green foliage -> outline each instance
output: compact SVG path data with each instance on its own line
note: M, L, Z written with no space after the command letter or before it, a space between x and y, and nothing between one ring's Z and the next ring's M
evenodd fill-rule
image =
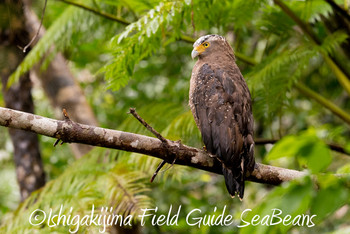
M80 55L73 55L81 44L85 44L98 43L93 39L99 39L99 44L98 45L100 49L99 53L103 53L104 44L109 40L118 27L113 23L91 13L78 8L76 7L70 6L65 8L56 20L54 20L50 27L43 36L29 53L11 76L9 85L18 81L19 77L30 70L34 66L41 62L42 69L46 69L46 67L54 56L59 52L71 50L72 56L74 60L84 59L89 61L98 62L100 54L91 57L95 47L89 49L89 56L84 56L84 47L81 47L79 51ZM62 9L58 8L59 13Z
M72 7L66 9L45 34L43 37L24 59L22 63L18 67L15 73L14 72L10 79L11 80L10 84L18 81L19 77L23 74L27 72L45 56L45 54L49 52L52 46L59 47L64 45L67 41L71 35L74 28L73 27L79 20L82 13L80 10ZM56 53L58 49L55 49L51 52Z
M307 22L311 22L313 23L319 20L321 20L321 16L328 16L331 14L332 10L331 6L324 1L320 0L307 0L302 2L296 1L292 1L290 5L293 9L299 16L301 19Z
M325 226L322 223L330 214L345 204L350 198L348 190L343 187L349 179L336 177L333 175L326 174L317 176L317 182L321 185L317 189L309 176L287 183L280 187L276 188L263 198L262 202L255 207L252 211L247 211L242 218L245 222L241 221L240 225L243 226L240 233L285 233L294 229L297 229L302 232L316 232L320 230L324 230ZM286 217L290 214L290 218ZM254 215L256 218L254 222Z
M326 144L322 140L318 138L314 129L309 129L308 131L302 132L298 135L287 136L283 138L276 144L274 146L267 156L266 160L274 160L283 157L297 158L299 163L302 167L306 167L310 169L312 173L317 173L327 168L332 160L330 150Z
M182 143L189 145L194 145L195 143L196 142L200 142L200 134L199 130L198 130L192 115L191 111L188 111L178 116L172 121L170 123L166 129L162 132L167 136L167 138L175 140L177 139L181 139ZM193 140L194 138L195 142L191 142L191 138Z
M76 228L76 225L63 225L62 220L61 225L54 227L50 227L47 221L42 224L44 225L34 226L29 223L28 219L34 211L38 209L44 211L48 215L52 208L52 214L63 214L74 216L90 214L93 206L97 215L101 207L113 207L112 212L126 216L131 215L135 218L143 207L149 207L151 203L148 193L149 189L145 185L144 175L136 171L131 170L129 165L121 163L116 160L116 153L109 153L108 150L100 149L95 149L85 156L68 167L62 175L46 184L44 188L33 193L16 211L12 217L6 217L5 223L6 225L0 228L1 233L15 233L19 231L23 233L33 231L33 228L42 233L54 231L61 233L65 233ZM79 230L96 232L101 227L93 226L80 227ZM40 218L44 218L43 213L39 211ZM32 223L38 221L33 218Z
M183 2L177 1L172 2L162 2L153 9L152 9L145 15L135 22L126 27L125 31L113 38L111 44L114 56L114 59L107 65L102 70L105 74L106 79L109 81L110 88L117 90L127 84L133 73L135 65L155 51L159 48L159 45L163 45L168 43L174 39L174 37L179 35L178 25L180 25L183 19L180 13L184 6ZM173 36L169 39L165 39L162 32L169 30L173 30Z
M271 193L264 197L263 201L244 217L243 220L251 224L241 229L241 233L284 233L294 226L302 226L300 225L294 225L291 221L301 214L306 214L307 208L310 204L314 192L312 188L312 183L310 177L305 177L298 181L294 181L274 189ZM289 225L278 225L276 224L282 220L273 217L274 214L283 219L286 215L290 215L292 217ZM254 216L259 215L259 220L252 222ZM248 225L244 222L241 222L241 226ZM258 222L260 222L260 225L252 225ZM263 222L266 225L262 225Z
M319 175L318 178L320 189L317 194L313 199L310 212L317 215L319 220L323 219L334 212L340 208L349 201L350 198L348 189L344 189L344 186L346 186L345 180L341 180L337 177L333 175ZM333 197L335 199L329 199ZM329 202L323 202L327 200Z
M334 55L334 52L335 54L337 48L349 38L349 35L346 33L341 31L337 31L325 38L322 45L317 48L323 53L330 55Z
M291 19L279 9L275 7L271 6L267 6L263 11L261 18L257 18L257 26L260 31L264 34L269 35L273 34L279 37L278 39L280 40L289 38L291 33L293 33L292 27L294 24L293 20ZM274 23L279 21L279 24Z

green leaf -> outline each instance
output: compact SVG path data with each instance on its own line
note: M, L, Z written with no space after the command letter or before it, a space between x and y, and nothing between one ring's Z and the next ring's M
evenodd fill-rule
M317 219L321 220L338 209L342 206L348 201L349 197L349 190L344 188L344 183L339 183L339 179L335 178L336 180L329 184L325 188L321 183L321 187L316 196L312 201L311 208L310 212L317 215ZM324 175L318 179L325 180ZM332 174L327 176L334 177Z
M332 159L329 147L320 139L318 138L314 129L310 129L295 136L287 136L281 139L272 149L267 156L267 160L273 160L278 159L284 157L296 157L298 160L301 166L306 166L314 173L320 172L328 167L332 160Z
M332 160L329 147L326 144L319 140L314 141L316 142L311 142L308 144L303 145L299 150L299 158L301 162L305 162L306 166L314 173L320 172L328 167Z
M290 135L290 136L283 137L283 138L276 143L268 154L266 158L268 160L275 160L284 157L293 157L297 154L299 146L302 142L299 141L297 136Z
M269 218L267 223L269 224L272 222L279 222L278 218L272 219L272 215L275 209L278 215L282 220L286 215L290 215L293 219L299 215L306 214L307 208L310 203L312 199L313 190L311 178L307 176L299 180L288 183L283 186L275 188L272 192L265 196L262 202L252 209L244 219L246 221L250 222L256 214L260 216L260 224L256 226L251 225L241 228L241 233L286 233L289 229L293 227L292 225L286 226L282 224L275 225L262 225L261 223L265 216L265 219ZM245 224L242 221L241 225Z
M164 39L164 36L160 28L168 31L171 26L176 29L170 34L170 41L174 35L178 34L179 27L178 25L182 23L182 17L167 17L183 10L184 4L178 1L172 2L161 2L142 17L135 22L127 26L123 32L115 36L111 41L111 49L114 55L114 59L99 71L105 74L105 78L109 83L109 87L116 90L126 85L133 75L135 65L156 51L161 46L167 44L167 40Z

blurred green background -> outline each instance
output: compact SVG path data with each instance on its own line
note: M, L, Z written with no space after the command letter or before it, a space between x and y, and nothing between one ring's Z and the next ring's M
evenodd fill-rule
M70 1L48 1L44 21L46 34L28 54L17 70L23 73L31 69L33 65L41 62L43 70L57 52L63 52L69 67L81 87L101 127L149 135L146 129L126 112L133 106L145 120L165 137L200 149L203 145L188 106L189 81L194 63L190 56L193 42L200 36L213 33L225 36L235 51L237 63L251 90L255 123L255 139L278 140L276 144L256 144L255 159L261 163L308 172L306 177L276 187L247 181L244 201L233 199L227 194L222 176L187 167L175 165L160 173L153 184L148 181L160 160L141 155L118 151L96 148L82 158L76 161L67 144L53 148L54 139L40 136L40 147L48 183L21 205L12 156L13 148L6 128L0 128L0 232L9 233L68 233L68 226L50 227L46 224L34 227L27 220L33 210L52 208L57 214L62 203L66 212L74 206L73 214L84 214L91 210L91 205L114 207L117 213L138 215L142 207L159 208L158 214L167 214L171 204L174 212L182 205L178 226L152 226L150 222L140 228L142 233L317 233L350 233L350 179L350 130L350 89L350 18L347 0L334 1L312 0L295 1L213 0L162 1L154 0L110 1L106 0ZM273 208L282 210L282 216L288 215L316 214L314 227L296 225L261 225L238 228L243 210L251 209L244 220L251 220L254 215L271 215ZM210 226L192 227L185 223L186 214L194 209L201 209L203 215L220 215L224 207L235 220L231 226ZM54 112L38 81L34 82L33 93L36 114L54 118ZM40 18L44 0L32 2L32 8ZM98 232L99 226L81 226L79 233ZM42 61L43 55L52 45L56 48ZM333 151L329 144L336 144L343 152ZM6 7L1 7L1 15L6 13ZM5 105L1 94L0 105Z

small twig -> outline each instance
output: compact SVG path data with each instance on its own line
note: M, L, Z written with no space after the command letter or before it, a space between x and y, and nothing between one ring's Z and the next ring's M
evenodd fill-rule
M64 116L64 117L66 121L71 119L69 117L69 116L65 108L64 107L62 111Z
M36 34L35 35L31 40L23 49L20 47L22 49L23 53L25 53L29 46L30 47L31 45L39 35L41 27L42 27L44 17L46 9L47 1L48 0L45 0L44 5L42 12L42 14L39 27Z
M136 108L130 108L129 111L130 115L131 114L142 124L153 134L161 141L164 143L167 143L167 139L166 139L152 127L144 120L138 115L135 109Z
M64 117L64 121L71 121L67 112L65 108L63 108L62 112ZM60 141L61 141L60 145L63 145L65 143L62 139L58 138L53 145L55 147L57 146Z
M110 20L112 20L120 23L124 25L128 25L132 22L130 22L122 18L117 17L111 14L105 12L101 12L90 7L79 3L68 0L58 0L67 4L68 4L72 5L76 7L81 8L90 12L97 15L101 16Z
M130 108L129 111L130 115L131 114L143 125L153 134L163 143L167 145L168 145L168 143L167 139L166 139L152 127L144 120L138 115L135 109L136 108ZM151 179L150 182L153 182L158 173L161 169L166 163L166 162L164 159L158 166ZM175 163L176 159L177 158L175 158L172 164L172 165Z
M166 161L164 160L160 163L159 164L150 181L152 183L162 167L165 165ZM164 172L170 169L171 168L172 168L176 161L176 156L173 161L168 168L165 169L161 172Z
M150 182L152 183L160 170L165 164L166 162L164 159L158 166L156 170L151 178Z

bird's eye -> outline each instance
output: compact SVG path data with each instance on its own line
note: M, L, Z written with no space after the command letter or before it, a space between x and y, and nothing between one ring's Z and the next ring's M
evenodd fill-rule
M203 43L203 46L207 48L208 46L209 48L209 44L210 43L207 42Z

